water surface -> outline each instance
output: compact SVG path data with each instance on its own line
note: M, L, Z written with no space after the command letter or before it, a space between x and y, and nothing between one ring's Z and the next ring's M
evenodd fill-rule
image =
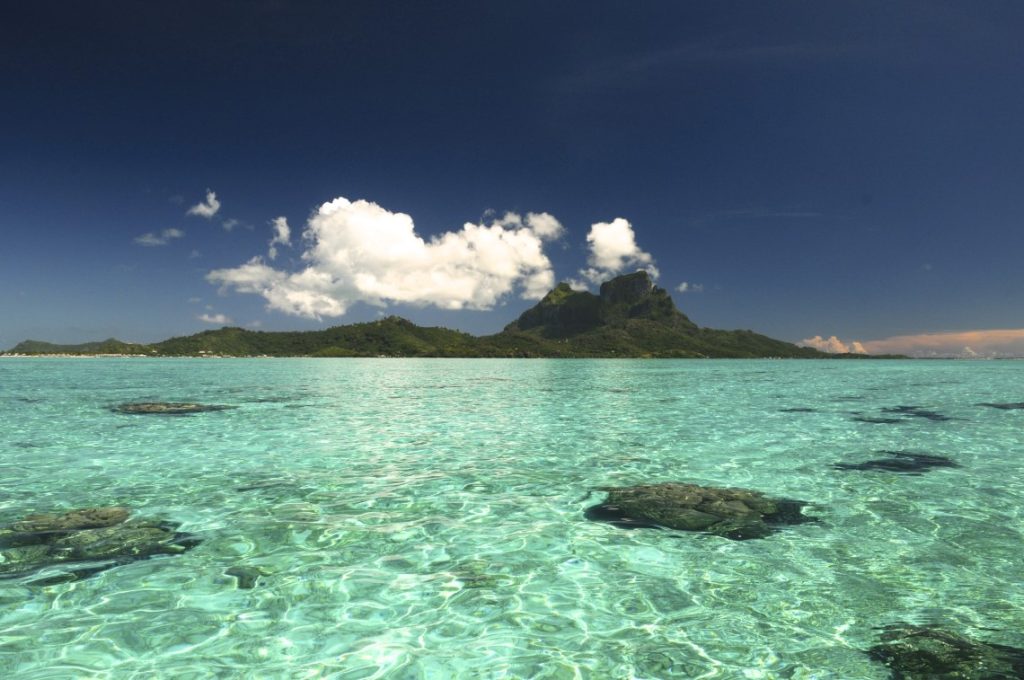
M103 505L129 505L137 516L167 518L204 541L190 552L126 564L74 582L40 587L23 578L0 580L0 676L21 678L240 677L265 678L885 678L888 674L862 652L877 641L879 627L895 622L935 623L987 641L1024 647L1023 411L977 405L1024 401L1024 362L854 361L0 359L0 525L34 512ZM662 481L745 487L808 502L819 523L791 526L765 539L738 542L707 535L653 529L625 530L585 520L584 510L604 498L598 487ZM959 464L910 475L883 470L835 468L879 458L885 450L944 456ZM122 415L108 409L126 401L189 401L236 406L231 410L176 417ZM236 567L259 568L265 575L249 590L224 572Z

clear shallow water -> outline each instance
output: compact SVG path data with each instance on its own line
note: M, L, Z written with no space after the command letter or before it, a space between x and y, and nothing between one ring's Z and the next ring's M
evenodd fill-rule
M891 622L937 623L990 642L1024 646L1024 477L1024 411L1000 411L976 403L1024 401L1024 362L895 362L518 360L121 360L0 359L0 525L34 512L103 505L129 505L136 516L168 518L204 540L193 551L119 566L80 581L43 587L17 579L0 581L0 677L496 678L884 678L888 674L861 652L877 642L878 628ZM809 501L820 523L789 527L763 540L738 542L708 535L656 530L627 531L584 520L583 510L604 498L594 487L661 481L745 487ZM884 448L948 456L964 466L915 476L833 469L833 463L876 459ZM120 402L158 400L234 405L232 410L180 417L119 415L107 409ZM914 404L950 417L946 422L912 417L895 424L855 422L850 412L887 417L880 408ZM224 571L235 566L261 567L267 573L254 589L241 589Z

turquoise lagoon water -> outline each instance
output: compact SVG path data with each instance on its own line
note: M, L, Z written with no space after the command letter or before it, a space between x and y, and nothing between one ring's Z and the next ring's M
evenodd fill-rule
M986 641L1024 647L1023 411L997 410L977 403L1024 401L1024 362L481 360L258 360L0 359L0 525L34 512L103 505L129 505L136 516L165 518L203 539L192 551L122 565L74 582L40 586L23 577L0 581L0 678L885 678L887 672L864 655L884 625L896 622L937 624ZM808 501L820 522L788 527L765 539L739 542L702 534L650 529L628 531L584 519L584 510L604 497L597 487L661 481L737 486ZM833 468L833 463L877 459L882 449L948 456L962 465L916 476ZM236 406L230 410L180 417L118 415L108 409L115 403L146 400L193 401ZM891 417L879 409L913 404L951 418L897 417L898 423L857 422L852 415ZM224 571L238 566L264 570L256 588L244 589Z

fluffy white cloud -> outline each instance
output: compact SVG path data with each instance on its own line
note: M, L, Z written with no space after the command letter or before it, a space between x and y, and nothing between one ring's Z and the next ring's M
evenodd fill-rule
M197 204L189 208L186 214L200 216L209 219L213 217L219 210L221 206L220 201L216 198L216 193L207 188L205 201ZM225 228L230 229L225 222Z
M848 343L841 341L837 336L833 335L826 339L819 335L805 339L796 344L801 346L810 347L824 352L833 353L843 353L866 354L867 352L864 346L861 342L855 341Z
M281 216L274 219L271 224L275 234L269 243L268 257L272 260L276 258L278 252L276 247L278 244L287 246L291 246L290 239L290 228L285 217Z
M593 283L598 284L624 271L627 267L646 270L653 278L657 278L659 272L650 254L640 249L636 242L635 235L631 223L623 218L615 218L612 222L592 224L587 240L590 251L587 268L580 270L582 276Z
M213 314L203 313L196 318L207 323L221 325L231 324L232 319L221 313Z
M489 309L506 295L518 290L524 299L540 299L555 283L550 261L543 251L544 243L560 235L564 230L555 218L545 213L507 214L488 225L467 223L458 231L447 232L427 240L416 234L412 218L408 214L391 212L374 203L363 200L352 201L341 197L325 204L309 219L303 238L308 245L301 257L306 267L294 273L273 268L257 256L238 267L214 270L206 276L209 281L240 292L263 295L271 309L313 318L343 315L351 304L360 301L379 306L395 303L435 306L446 309Z
M535 213L529 212L526 216L525 222L520 222L516 213L508 213L505 217L514 217L518 226L528 225L541 239L554 239L559 238L564 235L565 230L562 224L552 215L545 213Z
M235 227L240 225L241 223L238 219L234 218L228 218L222 222L222 226L224 230L229 232L233 230Z
M690 283L684 281L676 287L676 290L681 293L699 292L703 292L704 288L703 284Z
M158 233L154 232L149 232L139 236L134 239L134 243L144 246L150 247L166 245L170 241L184 236L184 231L174 228L170 228Z

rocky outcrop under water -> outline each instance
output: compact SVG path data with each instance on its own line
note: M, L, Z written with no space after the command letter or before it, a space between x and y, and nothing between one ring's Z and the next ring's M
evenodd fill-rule
M705 487L690 483L665 483L627 487L605 487L608 496L604 503L589 508L586 513L588 519L608 522L623 528L654 527L710 533L735 540L762 538L772 533L777 526L813 522L817 519L803 514L802 509L807 503L798 500L769 498L760 492L745 489Z
M868 656L890 668L892 680L1004 680L1024 678L1024 649L981 642L932 626L901 624L887 627L881 635L881 642L868 650Z
M222 405L210 405L186 402L131 402L117 405L111 408L113 412L122 414L137 415L186 415L206 412L226 410L233 407Z
M902 451L892 451L886 450L877 452L887 455L887 458L874 459L859 463L835 463L834 468L843 470L883 471L915 475L923 473L937 467L956 468L962 467L957 463L947 457Z
M38 585L77 580L112 567L157 555L179 554L197 545L199 540L189 535L177 532L177 524L151 519L129 519L130 511L121 507L99 507L74 510L61 514L41 514L31 515L0 529L0 578L16 578L31 575L48 567L60 567L57 573L32 582Z
M267 571L259 567L240 565L235 565L225 570L225 575L234 578L239 589L254 589L258 584L260 579L267 575Z

